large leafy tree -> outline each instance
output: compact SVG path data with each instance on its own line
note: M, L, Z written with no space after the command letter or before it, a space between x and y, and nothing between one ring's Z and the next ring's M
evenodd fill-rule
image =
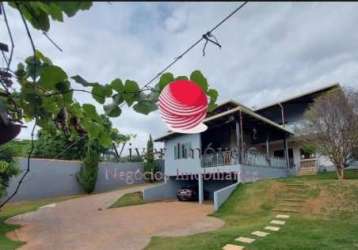
M218 94L216 90L209 88L209 84L203 74L197 70L193 72L188 76L175 76L168 72L161 75L158 82L153 86L142 87L134 80L117 78L107 83L92 82L79 75L70 76L58 65L54 63L40 51L34 49L34 54L30 56L23 62L18 64L14 75L8 77L6 83L3 77L0 89L0 111L2 119L0 123L13 122L19 122L35 120L37 125L47 131L60 130L70 137L86 134L89 139L96 139L102 146L109 147L112 143L112 134L107 128L105 122L98 113L95 106L89 103L81 104L76 101L73 94L77 91L89 93L97 103L103 105L103 111L106 117L120 117L124 104L137 112L145 115L157 109L156 103L161 91L167 84L176 79L190 79L196 82L210 98L209 109L214 109ZM87 10L93 5L90 1L84 2L9 2L8 5L18 10L24 19L24 25L28 22L36 29L46 32L50 29L50 19L61 22L64 20L64 16L73 17L79 10ZM15 77L20 89L12 88L11 77ZM84 88L74 89L74 82L81 84ZM11 69L6 69L2 72L11 73Z

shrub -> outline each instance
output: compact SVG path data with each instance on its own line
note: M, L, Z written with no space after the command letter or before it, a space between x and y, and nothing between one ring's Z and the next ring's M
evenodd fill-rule
M88 146L85 158L83 160L82 165L80 170L76 176L79 183L82 187L85 192L87 193L91 193L94 191L97 179L98 171L98 166L100 158L100 152L98 147L98 143L94 141L89 141Z
M14 155L14 154L13 150L5 145L1 146L0 147L0 197L4 196L6 194L6 190L9 184L9 182L10 178L19 174L20 170L18 166L16 161L13 159Z

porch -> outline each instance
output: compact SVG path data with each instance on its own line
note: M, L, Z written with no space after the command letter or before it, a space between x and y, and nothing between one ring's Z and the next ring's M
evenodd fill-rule
M289 151L287 140L292 133L283 127L259 115L244 107L240 107L216 116L210 117L205 120L208 126L208 130L201 134L201 147L202 151L201 164L201 168L208 168L232 165L241 165L276 168L290 168L294 166L293 154Z

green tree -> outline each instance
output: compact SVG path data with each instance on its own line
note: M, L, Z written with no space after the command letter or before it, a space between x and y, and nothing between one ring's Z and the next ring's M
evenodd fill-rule
M145 157L144 167L144 171L147 173L151 173L149 178L148 179L149 181L153 181L155 180L154 175L155 174L157 170L154 154L154 148L153 141L151 135L150 135L148 140L147 143L147 147Z
M98 167L100 159L100 148L101 148L98 142L99 141L93 140L88 143L86 155L84 159L80 170L76 176L79 183L83 189L86 193L91 193L94 191L96 184L98 173Z
M53 135L47 131L42 129L38 133L38 138L35 143L33 154L33 157L42 158L56 159L73 160L80 160L84 158L86 151L87 138L81 138L79 137L73 140L71 140L65 135L61 132L56 131Z

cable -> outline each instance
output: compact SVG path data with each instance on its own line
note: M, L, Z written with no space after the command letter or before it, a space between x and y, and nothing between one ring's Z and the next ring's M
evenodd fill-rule
M170 68L178 61L201 42L204 40L206 40L205 36L211 36L211 33L221 26L224 23L235 14L243 7L249 2L247 1L246 1L239 6L222 20L207 32L201 36L202 37L195 42L187 49L177 57L170 63L166 66L165 66L163 70L159 71L156 75L143 86L143 88L147 88L150 84L160 76L167 70Z

